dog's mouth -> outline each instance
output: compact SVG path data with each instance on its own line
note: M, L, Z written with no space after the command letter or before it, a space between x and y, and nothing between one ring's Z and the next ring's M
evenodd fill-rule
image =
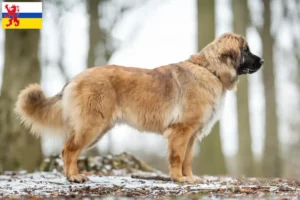
M245 68L241 70L241 74L250 74L255 72L257 71L249 68Z
M256 72L257 72L260 67L256 69L248 69L248 73L246 74L252 74Z
M243 69L243 67L238 70L238 74L240 75L247 74L252 74L256 72L260 69L264 62L264 61L265 60L261 59L256 62L250 67L244 67Z
M239 70L238 73L239 75L248 74L252 74L258 71L259 68L243 68Z

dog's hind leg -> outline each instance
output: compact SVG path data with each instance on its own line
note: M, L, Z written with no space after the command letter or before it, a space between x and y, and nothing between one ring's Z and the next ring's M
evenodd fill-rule
M101 139L111 128L111 126L108 126L105 128L101 131L100 131L93 141L91 141L91 143L86 146L84 150L89 150L94 148L99 140L101 140Z
M88 180L89 179L85 176L78 173L77 160L81 152L84 147L84 144L81 142L75 142L75 135L73 135L65 142L64 147L62 152L62 156L64 165L64 169L65 175L66 175L68 180L72 182L84 182Z
M62 150L62 155L64 166L65 175L66 175L68 180L71 182L79 182L79 183L87 181L88 179L85 175L81 174L79 174L78 170L77 161L80 154L83 150L87 148L96 140L98 135L104 135L107 130L107 125L103 123L103 128L94 128L86 129L85 133L80 134L76 133L74 134L65 142L63 152Z
M77 160L82 150L86 149L96 141L98 136L102 136L109 128L113 123L113 112L115 111L116 99L116 95L110 83L106 80L93 82L91 78L84 81L78 82L73 84L69 84L65 90L64 97L65 113L65 117L68 123L67 127L71 127L73 130L73 134L69 134L70 138L66 141L63 152L63 157L65 173L69 181L76 182L83 182L87 180L87 177L78 173Z

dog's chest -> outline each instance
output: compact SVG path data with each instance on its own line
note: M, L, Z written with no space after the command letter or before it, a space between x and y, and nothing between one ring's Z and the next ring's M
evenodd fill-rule
M215 124L220 118L224 105L225 94L219 97L219 98L214 105L212 105L208 107L203 119L204 126L201 129L197 134L197 138L200 140L201 140L210 133L212 129Z

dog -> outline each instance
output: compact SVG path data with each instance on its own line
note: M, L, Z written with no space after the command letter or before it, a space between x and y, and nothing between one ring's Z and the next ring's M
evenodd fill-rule
M201 179L193 174L192 169L193 147L196 137L203 137L209 134L212 127L218 119L224 98L227 90L236 90L239 75L251 74L259 70L264 62L263 59L251 53L247 42L243 36L233 33L225 33L210 43L199 52L191 56L184 61L155 68L150 70L146 69L112 65L90 68L77 75L64 86L61 92L52 97L46 97L43 91L38 84L32 84L20 92L16 105L15 111L25 126L31 129L31 133L39 135L45 130L51 130L67 137L62 152L65 175L70 182L84 182L89 179L85 176L78 173L77 160L82 150L90 148L95 145L100 138L117 123L125 123L141 131L154 132L162 135L167 138L168 142L170 176L174 180L180 182L196 182Z

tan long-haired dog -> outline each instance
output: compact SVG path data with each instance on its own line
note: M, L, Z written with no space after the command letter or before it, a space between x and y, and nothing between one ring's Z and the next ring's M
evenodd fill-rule
M30 128L33 134L39 134L45 129L64 134L67 138L62 152L65 174L69 181L82 182L89 180L84 175L78 174L77 160L82 150L92 147L103 135L117 123L126 123L139 130L163 134L168 140L170 174L173 179L180 182L194 182L200 179L192 174L193 143L196 136L202 137L209 134L210 130L218 119L218 113L221 107L226 91L234 89L238 81L238 75L256 72L263 64L263 60L249 51L248 44L242 36L228 32L217 38L200 52L181 62L159 67L152 70L112 65L87 69L68 82L59 94L53 97L46 97L39 85L35 84L29 86L20 93L15 110L25 125Z

